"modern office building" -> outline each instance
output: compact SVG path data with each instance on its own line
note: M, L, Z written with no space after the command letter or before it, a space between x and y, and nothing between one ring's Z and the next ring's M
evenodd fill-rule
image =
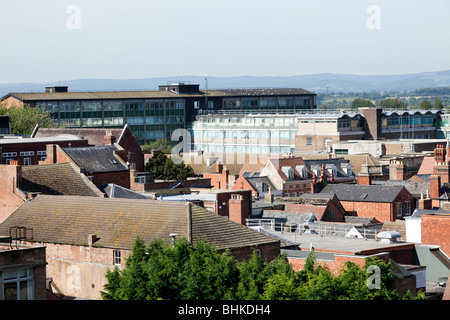
M441 112L437 110L411 110L385 111L380 108L363 108L356 111L345 112L344 110L294 110L290 113L280 111L276 113L265 113L261 111L253 113L245 113L241 111L231 112L231 110L197 116L192 125L193 149L206 152L225 153L229 152L242 153L281 153L292 152L303 153L331 151L332 144L343 141L354 141L365 140L382 141L392 139L435 139L437 134L441 117ZM334 150L336 154L347 154L345 150Z
M224 111L224 114L220 114L198 115L192 125L193 150L200 150L213 153L255 153L259 154L264 153L282 153L295 151L295 137L297 130L297 125L300 114L275 114L277 113L265 114L261 113L257 114L229 114Z
M198 84L175 83L159 86L159 90L147 91L113 91L91 92L70 92L67 86L46 87L45 92L29 93L9 93L2 98L3 103L7 106L28 104L33 107L45 107L56 120L59 127L94 128L122 128L125 124L129 126L140 145L159 138L170 139L173 131L179 128L189 128L196 115L209 111L231 110L235 112L247 112L251 110L270 112L280 112L287 110L316 109L316 94L303 89L290 88L270 89L237 89L215 90L201 90Z

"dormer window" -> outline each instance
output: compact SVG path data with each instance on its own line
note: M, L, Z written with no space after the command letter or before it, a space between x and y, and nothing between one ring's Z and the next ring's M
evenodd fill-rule
M281 168L282 171L289 180L293 180L294 178L294 173L292 168L288 166L286 166Z
M307 178L308 176L307 170L305 165L297 165L296 168L296 170L301 177L303 178Z

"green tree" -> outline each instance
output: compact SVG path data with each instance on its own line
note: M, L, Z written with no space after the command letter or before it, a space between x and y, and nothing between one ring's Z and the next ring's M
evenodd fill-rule
M155 179L174 180L185 180L186 178L194 175L194 170L188 165L186 165L182 162L176 165L172 160L172 159L161 152L158 152L154 157L150 158L146 165L146 171L154 173Z
M434 109L438 110L442 110L444 107L441 101L437 98L436 97L434 104Z
M161 138L149 143L142 146L140 147L144 150L148 150L146 151L152 152L152 150L161 150L159 151L165 154L170 154L172 150L172 146L169 140Z
M375 107L374 103L372 101L365 99L361 98L357 98L353 100L351 104L351 109L352 109L364 108Z
M14 105L8 108L4 106L0 106L0 115L9 115L11 122L11 133L15 134L24 135L28 135L32 133L37 123L41 128L55 127L56 123L48 111L44 108L38 107L34 108L26 104L22 106L18 106Z
M380 101L379 106L384 109L394 109L405 110L407 109L407 105L403 102L398 99L391 99L387 98L389 99L384 99Z
M336 276L318 262L313 251L308 256L303 269L296 273L284 255L269 262L265 261L255 252L248 261L235 261L228 250L219 255L215 247L202 240L193 245L181 237L170 245L157 238L146 247L141 240L136 239L130 256L127 260L123 270L114 269L106 272L107 283L101 297L106 300L139 300L146 299L195 300L244 299L255 300L267 299L274 300L280 299L319 300L398 300L399 296L394 287L393 265L377 258L368 258L364 267L351 262L346 262L341 273ZM415 296L409 292L404 295L405 300L423 300L425 296L422 292ZM380 280L375 286L371 286L373 268L378 272L376 276Z
M420 103L420 107L418 107L422 110L430 110L432 109L432 105L428 100L424 100Z

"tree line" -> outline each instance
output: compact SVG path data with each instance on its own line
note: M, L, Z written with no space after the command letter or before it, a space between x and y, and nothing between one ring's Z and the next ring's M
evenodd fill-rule
M101 293L103 300L272 300L393 300L424 299L423 292L414 296L408 291L401 299L394 286L394 277L391 263L387 263L378 258L367 258L366 266L362 267L352 262L346 262L342 272L336 276L328 269L318 264L313 250L308 256L303 270L295 272L285 256L281 256L269 262L264 261L255 251L249 260L236 261L229 250L219 254L214 246L202 240L193 245L182 238L176 240L170 245L157 238L147 245L138 237L134 243L131 254L122 270L115 268L106 272L107 283ZM376 266L380 271L380 280L378 288L372 288L367 284L371 273L367 271L370 266Z

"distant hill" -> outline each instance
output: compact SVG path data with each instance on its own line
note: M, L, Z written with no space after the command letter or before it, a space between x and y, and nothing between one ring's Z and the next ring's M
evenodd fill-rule
M429 72L400 75L371 75L367 76L346 74L322 74L274 77L239 76L235 77L208 77L208 89L236 88L263 88L294 87L303 88L318 93L327 91L332 92L354 92L387 91L411 91L416 89L425 88L450 86L450 70L436 72ZM173 82L198 83L203 89L205 85L204 76L176 76L172 77L121 80L95 79L84 79L61 81L49 83L22 83L0 84L0 96L13 92L42 92L45 86L62 85L68 85L70 91L101 91L124 90L157 90L158 85Z

